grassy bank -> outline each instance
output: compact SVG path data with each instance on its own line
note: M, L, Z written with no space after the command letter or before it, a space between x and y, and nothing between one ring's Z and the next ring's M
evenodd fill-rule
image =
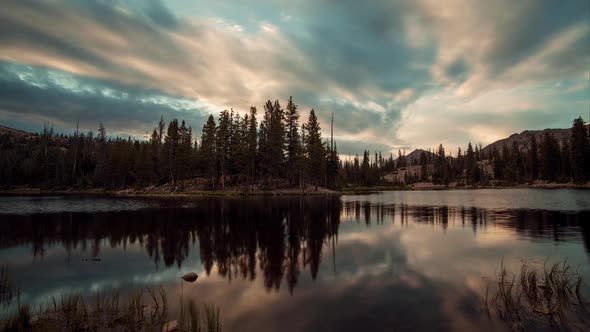
M0 268L0 307L9 303L14 295L14 291L13 287L12 282L8 274L7 266L3 265Z
M530 188L531 189L562 189L566 188L579 189L590 189L590 184L575 185L570 183L547 183L480 185L476 186L437 185L430 183L416 183L409 185L389 185L346 187L340 190L330 190L325 188L313 189L302 191L298 189L274 189L254 190L250 191L231 188L225 191L217 190L180 190L173 192L161 190L155 190L148 188L132 188L113 190L98 188L81 189L77 188L57 188L53 189L20 187L0 189L0 195L9 196L39 196L62 195L72 195L128 197L162 198L179 197L183 198L198 197L234 197L257 196L313 196L350 195L369 194L384 191L409 191L432 190L461 190Z
M117 293L106 296L97 293L93 301L86 302L79 294L65 295L60 298L51 297L45 306L35 309L27 305L17 304L18 310L12 316L0 321L0 331L180 331L203 332L221 332L222 328L219 309L210 303L199 306L192 300L182 303L179 317L172 317L168 310L168 299L165 290L161 287L157 289L148 288L124 298Z

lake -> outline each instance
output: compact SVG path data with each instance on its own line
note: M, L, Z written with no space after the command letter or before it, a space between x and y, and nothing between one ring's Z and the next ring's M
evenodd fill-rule
M76 292L90 298L97 292L119 291L124 294L142 288L163 285L169 293L168 298L182 297L219 305L224 331L299 331L492 330L503 329L504 325L486 316L481 309L487 285L492 282L502 263L510 269L518 270L523 261L539 266L546 262L567 260L586 280L585 293L590 282L590 190L497 189L493 190L399 191L340 197L270 197L167 199L160 200L100 197L0 197L0 265L4 264L21 292L20 301L36 305L45 303L50 296ZM179 276L192 271L200 275L194 284L181 284ZM13 304L0 308L0 316L5 316L16 308Z

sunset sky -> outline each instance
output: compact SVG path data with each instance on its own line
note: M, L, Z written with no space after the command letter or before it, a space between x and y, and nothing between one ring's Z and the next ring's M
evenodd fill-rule
M95 131L101 121L111 135L132 135L140 139L153 128L160 117L186 119L198 137L206 116L231 108L244 113L253 104L262 113L265 100L279 98L284 105L291 94L305 119L310 108L316 109L326 136L332 111L335 118L335 136L341 154L380 150L387 154L400 148L432 148L441 143L453 150L469 141L485 144L526 129L569 127L574 117L588 119L590 111L590 1L495 0L491 1L445 0L390 1L326 0L295 1L245 0L237 1L153 0L54 1L4 0L0 12L0 124L36 132L48 121L60 131L71 132L79 119L82 129Z

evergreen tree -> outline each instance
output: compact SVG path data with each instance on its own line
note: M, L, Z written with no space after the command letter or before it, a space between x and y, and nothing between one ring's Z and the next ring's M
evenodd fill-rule
M448 168L446 160L445 152L444 148L442 144L440 144L437 153L434 166L433 179L433 183L440 184L449 185L449 179Z
M151 138L150 143L151 157L152 163L151 161L153 175L157 184L161 179L160 171L160 141L158 132L156 128L154 128Z
M428 170L427 158L426 154L423 150L420 154L420 164L421 168L420 175L421 181L427 181L428 179L427 169Z
M217 158L220 172L221 186L221 190L225 190L225 182L227 174L228 165L230 158L230 133L231 119L230 114L226 109L220 113L219 118L218 125L216 131L216 145Z
M475 155L471 142L469 142L467 148L465 156L465 175L466 183L469 185L474 184L476 181L476 164Z
M513 181L520 182L523 180L525 172L525 167L523 154L521 151L519 146L517 142L515 142L517 141L513 142L512 151L512 167L515 171L516 177Z
M370 177L370 168L369 151L365 150L363 154L363 158L361 166L361 174L362 184L366 186L370 185L371 184Z
M307 162L308 177L310 178L312 184L318 189L318 187L323 181L325 177L326 167L326 151L321 138L321 129L313 108L310 112L308 120L302 129L305 133L305 151Z
M531 137L529 145L528 156L528 162L530 170L530 176L533 180L538 178L539 168L538 147L536 139L534 133Z
M137 183L141 185L147 185L154 182L153 164L153 160L151 154L151 143L143 143L139 145L139 151L136 156L134 168L136 176Z
M496 148L495 146L494 146L491 153L492 157L492 165L493 169L494 179L499 180L503 178L503 166L502 159L499 152Z
M561 163L560 158L560 153L559 146L556 139L549 132L545 132L541 141L539 161L540 163L540 178L549 181L555 181L558 175L559 171L559 167Z
M164 132L166 124L164 120L163 114L159 121L157 126L158 142L161 146L164 142Z
M165 160L165 166L167 170L169 178L171 182L171 190L174 191L176 190L176 181L178 178L178 174L180 162L179 160L180 152L180 145L181 139L180 130L177 119L173 119L168 125L167 134L164 140L163 153Z
M179 167L178 171L181 179L181 185L184 189L184 179L190 177L193 166L192 141L193 143L192 134L192 128L186 125L185 121L183 120L179 129L179 152L178 161Z
M203 127L199 154L203 165L205 176L206 176L209 188L215 188L217 181L217 164L216 141L217 143L216 134L216 124L213 115L210 115L206 123Z
M236 119L236 132L234 133L235 149L235 160L236 174L238 175L239 181L242 185L244 181L249 179L249 170L250 164L249 159L248 136L248 132L249 128L250 118L249 114L247 114L240 120L239 115Z
M340 162L336 146L334 142L334 146L330 148L328 152L327 167L327 175L328 181L327 186L331 189L336 189L340 186L338 182L338 176L340 169Z
M250 186L254 185L254 179L256 172L257 148L257 121L256 117L257 109L253 105L250 109L250 115L248 121L247 145L247 163L249 168Z
M405 149L402 155L402 153L401 150L398 150L398 157L396 165L397 168L405 168L407 165L407 163L405 155Z
M264 107L265 111L263 119L260 124L259 139L259 149L261 172L273 179L277 179L282 171L284 156L283 151L285 134L283 118L283 111L278 100L273 104L269 99Z
M570 152L570 157L571 173L573 182L579 184L586 182L590 174L590 160L589 155L590 147L589 136L587 130L581 117L579 117L573 121L571 132L569 148Z
M271 119L268 132L269 156L270 167L272 176L278 179L283 170L284 156L285 135L284 116L284 112L280 105L279 100L276 100L272 108L271 115Z
M302 150L299 132L299 123L298 125L299 115L297 110L297 106L293 101L292 97L290 97L286 108L285 118L286 142L286 172L290 187L292 187L296 184L300 187L302 184Z
M560 153L561 159L560 178L560 182L569 182L571 177L571 166L570 159L571 151L570 153L569 143L567 139L564 139L561 145L561 155Z

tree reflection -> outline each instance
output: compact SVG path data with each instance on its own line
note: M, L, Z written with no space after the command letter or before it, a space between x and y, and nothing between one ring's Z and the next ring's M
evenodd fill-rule
M291 293L296 285L301 269L309 269L312 278L316 279L322 258L323 244L335 241L339 227L341 206L339 197L297 198L249 199L224 199L208 198L188 203L189 207L178 208L185 202L171 203L167 206L142 210L87 214L83 213L63 213L25 216L4 216L0 226L0 245L4 248L30 244L34 256L43 256L47 246L62 245L69 254L74 250L88 251L94 258L100 255L101 245L107 243L114 248L125 248L129 245L140 245L157 265L163 263L167 267L175 265L182 266L193 246L198 243L200 258L207 274L216 266L218 274L228 279L239 278L252 280L256 278L257 264L262 274L265 287L269 290L279 290L284 278Z
M490 223L503 228L510 229L524 237L533 238L543 238L550 239L556 242L575 239L581 236L587 250L590 254L590 227L583 220L590 220L590 211L566 212L543 210L517 209L507 210L495 210L473 207L425 206L411 206L404 204L386 204L354 201L343 203L342 214L343 218L371 225L372 222L383 223L385 219L389 219L393 224L398 217L403 225L407 225L408 220L420 224L428 224L446 230L450 224L460 225L464 227L471 227L474 233L481 229L487 228Z
M267 291L279 290L284 281L292 294L302 271L308 270L313 279L317 277L325 254L330 250L334 253L340 222L356 222L367 225L399 222L403 228L411 224L429 225L445 231L449 226L471 228L475 233L491 225L512 230L524 237L548 239L554 241L582 240L590 255L590 228L582 221L590 219L590 211L571 213L535 210L490 210L472 207L415 206L374 203L363 201L342 202L339 197L293 197L289 198L206 198L188 201L165 201L158 206L142 210L92 213L59 213L22 216L4 215L0 224L0 248L30 246L35 257L44 255L47 248L58 245L64 247L69 254L79 249L99 258L103 245L123 249L131 245L142 248L156 265L181 267L191 252L198 248L201 262L208 275L214 270L221 276L231 281L236 278L254 280L259 272Z

